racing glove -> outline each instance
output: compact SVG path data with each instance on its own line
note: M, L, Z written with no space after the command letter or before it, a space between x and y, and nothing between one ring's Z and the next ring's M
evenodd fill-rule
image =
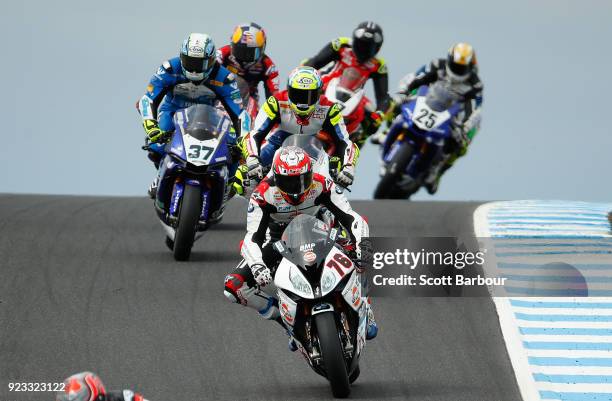
M155 143L160 141L164 135L164 132L160 129L156 120L152 119L147 119L143 121L143 126L149 140L151 142Z
M261 180L263 177L263 167L262 167L258 157L254 156L248 156L246 160L246 165L248 170L247 174L250 179L256 179Z
M256 283L260 286L266 286L272 282L272 275L270 269L266 266L262 264L253 264L250 268Z
M347 187L351 185L353 183L354 179L354 168L351 164L344 166L341 171L337 174L336 181L342 186Z

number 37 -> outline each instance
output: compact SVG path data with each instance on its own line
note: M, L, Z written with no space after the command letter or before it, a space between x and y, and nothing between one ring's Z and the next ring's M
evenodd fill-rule
M213 147L204 146L196 145L191 145L189 148L190 152L188 155L189 158L198 159L202 158L203 160L207 160L210 156L214 149Z

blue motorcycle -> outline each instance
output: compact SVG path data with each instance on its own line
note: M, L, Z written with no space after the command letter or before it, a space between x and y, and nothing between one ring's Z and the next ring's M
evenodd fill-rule
M223 111L210 105L198 104L179 111L174 115L175 129L170 140L165 146L158 173L159 182L154 203L155 209L167 236L166 243L173 252L176 260L183 261L189 259L194 241L211 226L221 221L226 204L230 196L229 173L232 157L228 148L228 136L233 135L231 120ZM152 144L144 148L150 151L161 151Z
M419 190L428 174L434 160L440 157L444 147L452 136L452 121L462 109L456 94L452 92L446 82L439 81L430 86L421 86L413 98L402 105L400 113L394 120L383 145L382 154L383 166L381 170L381 178L374 192L374 199L406 199Z

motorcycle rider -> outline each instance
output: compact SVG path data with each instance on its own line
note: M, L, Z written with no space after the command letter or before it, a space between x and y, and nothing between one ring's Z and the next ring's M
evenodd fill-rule
M157 167L164 153L164 141L168 139L168 133L175 131L173 116L177 110L186 108L194 104L214 104L215 100L219 100L231 119L236 133L240 132L240 115L242 111L242 100L233 74L224 67L217 63L216 58L215 44L209 35L200 33L192 33L183 41L179 56L163 62L148 84L146 92L138 102L137 107L142 117L144 129L149 140L156 148L157 152L149 150L149 157ZM149 194L154 198L157 185L157 177L149 189ZM228 142L231 147L235 144L235 137L230 137ZM234 174L237 163L233 163L229 176Z
M56 401L146 401L143 396L130 390L124 390L120 392L107 392L101 380L96 374L89 372L81 372L68 377L64 382L64 391L57 393Z
M263 165L270 165L275 151L280 147L284 139L292 134L315 135L322 131L331 137L335 143L336 153L342 162L342 167L336 178L337 182L345 187L353 183L356 162L358 155L358 149L350 140L338 105L329 101L325 96L321 94L322 82L318 73L313 67L298 67L290 73L286 90L268 98L256 117L253 130L245 138L247 155L246 162L249 179L263 179ZM278 126L277 131L265 138L274 127ZM266 143L262 148L263 139L266 138Z
M400 81L399 93L397 101L398 105L408 101L413 91L424 85L429 85L440 80L446 80L454 94L458 96L464 108L453 123L452 139L448 141L441 156L436 160L425 180L425 187L431 195L437 191L440 178L444 172L450 168L457 159L466 153L468 147L480 126L481 118L481 108L483 100L483 84L478 75L478 69L475 51L471 45L466 43L457 43L450 48L446 58L435 59L426 66L421 67L416 74L409 74ZM384 136L373 139L373 143L380 143L384 140Z
M235 28L231 37L231 43L220 48L217 52L217 59L219 63L238 76L242 77L249 85L251 97L258 101L259 97L258 90L258 84L263 81L266 98L275 94L279 91L279 73L277 68L273 61L265 52L267 41L266 33L261 26L253 22L246 24L240 24Z
M322 78L325 85L334 78L341 76L346 69L351 68L358 72L361 77L358 86L362 88L366 81L371 78L373 83L376 101L376 109L365 97L362 101L367 112L362 124L366 138L376 132L380 126L390 105L390 98L388 92L388 76L387 65L382 58L376 57L383 43L383 35L382 28L377 24L371 21L366 21L359 24L353 31L352 38L340 37L327 44L313 57L304 61L302 64L320 69L331 63L331 67L324 73Z
M273 248L273 244L281 237L283 231L295 216L299 214L317 215L322 207L326 208L345 229L355 247L356 264L364 267L368 265L371 255L371 245L368 239L369 233L368 223L352 209L342 190L330 179L313 172L312 160L304 150L295 146L282 147L275 155L271 171L256 187L249 201L247 217L247 231L241 246L241 253L244 259L225 279L225 295L229 300L255 309L265 318L279 321L280 316L276 299L266 294L261 288L271 284L275 270L282 259L281 255ZM368 306L368 320L367 339L375 338L378 329L370 306ZM271 239L265 244L268 231ZM369 298L366 303L370 305Z

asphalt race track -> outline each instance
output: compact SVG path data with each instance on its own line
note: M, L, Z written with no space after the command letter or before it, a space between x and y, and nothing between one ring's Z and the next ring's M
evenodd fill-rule
M318 400L332 398L328 383L310 370L301 355L287 351L287 337L275 323L265 321L251 310L228 302L222 294L224 275L238 263L238 244L244 233L245 202L233 200L223 222L197 242L191 262L176 263L163 243L163 234L149 200L143 198L0 195L0 401L53 400L54 394L8 392L7 382L57 382L75 371L92 370L100 374L109 389L131 388L141 392L151 401L248 400ZM352 400L518 401L520 396L505 348L493 303L488 298L380 298L373 301L381 330L378 338L368 343L361 361L361 376L351 391ZM354 202L353 207L369 218L372 235L454 236L472 231L472 213L477 203L412 203L400 201Z

